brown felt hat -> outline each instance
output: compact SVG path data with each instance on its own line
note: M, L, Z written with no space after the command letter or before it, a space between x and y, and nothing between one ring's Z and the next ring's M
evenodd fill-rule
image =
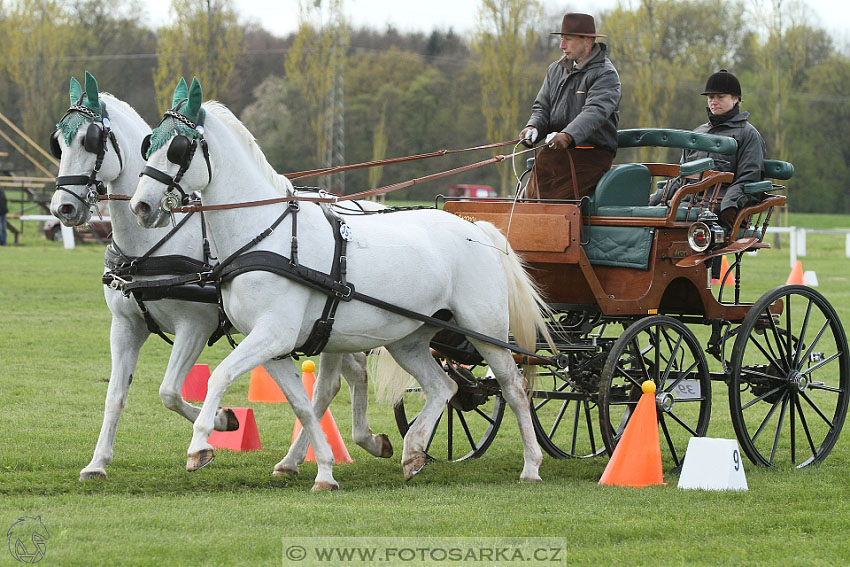
M593 16L581 13L567 13L563 16L561 31L557 32L551 32L551 35L572 35L594 37L607 37L606 35L596 33L595 22Z

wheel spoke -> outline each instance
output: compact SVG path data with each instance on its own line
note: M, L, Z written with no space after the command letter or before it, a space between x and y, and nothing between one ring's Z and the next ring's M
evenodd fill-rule
M475 440L472 435L466 420L462 413L458 411L458 418L463 428L472 450L477 450L477 445Z
M755 433L751 438L754 444L757 439L764 428L772 416L776 409L778 404L774 402L770 409Z
M693 436L697 437L701 435L693 429L686 423L675 414L671 412L665 414L670 417L685 429Z
M805 392L801 392L800 395L815 411L832 430L834 428L834 424L820 409L811 399Z
M573 422L573 427L571 443L571 453L575 454L576 452L578 429L580 423L581 413L581 404L577 403L576 405Z
M804 356L805 359L808 359L816 346L819 342L823 335L829 325L829 320L825 320L815 338Z
M548 436L551 440L553 438L558 427L565 413L570 400L565 400L564 403L559 411L553 424L549 431Z
M429 437L428 444L427 442L425 449L426 453L430 447L432 443L436 433L443 414L441 413L438 417Z
M793 364L793 368L798 368L801 361L802 347L805 343L805 339L812 307L813 303L813 299L809 297L803 322L798 339L798 348L796 349Z
M770 348L771 352L768 352L756 338L754 334L752 334L747 338L755 344L758 349L762 352L766 359L778 369L780 368L780 364ZM769 348L770 343L765 339Z
M453 429L454 415L454 409L449 405L447 408L447 458L449 461L453 460L453 435L454 427Z
M748 367L741 368L741 374L751 375L767 379L774 382L783 383L781 379L776 376L761 372Z
M764 394L763 394L741 406L742 411L748 408L754 404L758 402L763 400L769 396L779 391L783 388L783 385L780 385Z
M659 387L663 388L669 376L674 364L676 356L681 346L684 337L680 334L676 343L670 355L670 359L668 360L667 365L662 375L661 375Z
M817 455L817 450L815 447L810 430L807 423L802 407L799 400L799 395L794 401L797 407L797 415L799 415L800 420L802 427L807 439L808 443L813 455Z
M826 364L838 358L842 354L841 352L837 352L814 365L799 373L802 375L807 375L816 370L820 368Z
M473 411L474 411L482 417L488 422L492 425L495 424L495 420L482 411L479 407L475 407Z
M590 410L590 405L588 401L584 399L583 403L588 434L591 447L591 453L594 454L597 452L593 430L591 415Z
M676 449L671 437L665 420L663 414L660 417L660 424L672 456L673 458L674 464L677 468L680 464L680 463Z
M680 383L690 375L699 365L699 361L694 361L689 368L681 372L677 378L663 389L664 392L669 392L673 390Z
M645 379L651 379L647 368L645 362L643 354L641 351L637 341L637 335L632 341L634 345L636 357L641 371ZM640 388L640 383L633 380L631 381ZM627 377L631 379L628 375ZM619 369L619 363L618 366Z
M791 464L796 464L796 456L795 415L795 399L789 405L789 414L790 436Z
M636 380L637 379L632 378L630 374L623 368L618 364L617 364L615 369L619 370L623 377L631 382L635 387L640 388L642 384ZM646 371L643 371L643 374L646 375ZM642 356L638 358L642 361Z
M775 341L777 353L777 358L783 362L783 368L785 371L789 371L788 364L790 361L790 357L786 357L786 353L784 351L784 346L775 320L772 316L769 317L770 327ZM765 338L767 345L771 348L771 344L765 333ZM787 298L786 300L786 307L789 307L786 312L790 311L790 306L787 305ZM788 332L790 335L790 328ZM770 348L771 352L774 350Z
M786 410L789 400L789 396L787 395L783 395L781 408L779 417L773 442L769 461L771 465L773 464L781 432Z

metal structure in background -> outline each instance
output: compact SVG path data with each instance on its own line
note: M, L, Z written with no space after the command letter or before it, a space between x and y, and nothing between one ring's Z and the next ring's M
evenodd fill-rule
M345 24L340 2L336 1L331 4L329 27L333 40L329 56L328 72L332 74L331 82L327 97L327 108L325 130L325 166L331 168L345 164L344 151L344 63L348 40ZM345 172L339 172L328 176L322 182L323 188L337 195L345 195Z

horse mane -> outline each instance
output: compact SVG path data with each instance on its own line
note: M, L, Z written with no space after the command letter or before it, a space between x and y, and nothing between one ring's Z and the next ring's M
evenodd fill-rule
M224 122L227 127L247 146L259 171L261 171L272 186L283 195L288 196L294 193L291 182L284 176L278 174L270 164L254 137L244 125L228 108L218 101L207 101L202 105L206 110Z
M122 113L128 115L131 119L136 120L140 123L145 125L149 129L150 127L147 123L138 113L134 108L124 101L107 92L103 92L99 94L107 104L107 109L118 107Z

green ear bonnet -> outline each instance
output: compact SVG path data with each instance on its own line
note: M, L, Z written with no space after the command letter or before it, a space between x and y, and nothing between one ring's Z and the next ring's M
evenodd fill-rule
M191 139L203 139L203 125L205 117L205 110L201 107L202 93L200 83L194 77L191 88L187 88L185 79L181 78L174 92L172 104L172 108L166 112L162 121L152 132L148 149L144 156L146 160L150 154L165 145L165 143L175 135L182 134Z
M103 121L103 106L99 99L98 86L96 80L87 70L85 76L86 89L84 92L79 82L75 77L71 77L69 92L70 106L64 117L55 125L68 146L82 124L88 122Z

